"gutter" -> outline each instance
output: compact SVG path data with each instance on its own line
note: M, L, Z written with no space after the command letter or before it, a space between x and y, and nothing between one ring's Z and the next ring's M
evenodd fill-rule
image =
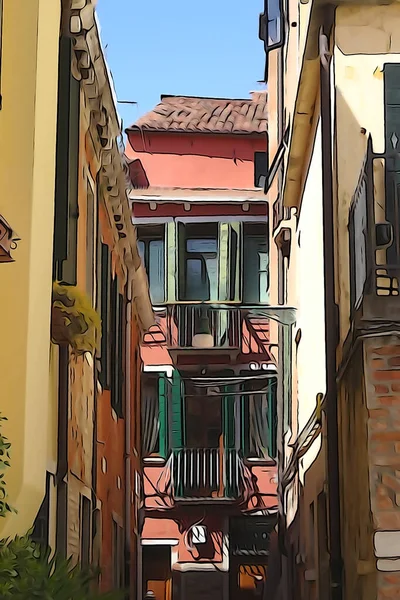
M329 531L330 567L332 600L342 600L343 573L341 545L340 484L339 474L338 421L336 369L336 350L339 338L338 329L338 307L335 302L335 269L334 236L332 151L333 143L331 125L332 114L331 99L331 80L330 69L332 56L329 50L329 39L321 28L319 41L320 55L321 111L322 163L323 207L324 274L325 288L324 292L325 324L326 372L327 453L328 465Z
M126 332L125 361L125 440L125 544L126 548L125 559L125 580L129 589L128 597L133 598L132 587L132 579L131 558L132 554L131 539L131 516L132 505L131 502L131 496L133 489L131 474L132 474L131 463L131 389L132 349L131 339L132 333L131 329L132 325L132 279L128 276L128 295L126 309Z
M308 421L292 446L293 452L287 465L282 475L282 488L284 491L289 484L290 484L297 472L297 463L308 451L321 432L322 428L322 412L324 408L324 398L322 394L317 394L317 404L313 412Z

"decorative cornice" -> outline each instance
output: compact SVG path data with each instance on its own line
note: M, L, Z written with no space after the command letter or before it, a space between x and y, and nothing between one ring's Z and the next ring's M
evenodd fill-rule
M110 221L114 226L115 249L120 257L122 266L126 268L125 277L133 279L135 273L141 265L141 260L138 254L136 232L131 220L131 211L128 198L131 190L128 167L124 154L121 126L116 107L116 101L109 71L103 54L95 12L95 0L72 0L69 26L73 42L72 72L75 78L80 81L88 113L89 128L100 163L99 184ZM141 285L147 288L141 293L146 315L151 309L147 278L140 277ZM148 322L148 317L143 320Z

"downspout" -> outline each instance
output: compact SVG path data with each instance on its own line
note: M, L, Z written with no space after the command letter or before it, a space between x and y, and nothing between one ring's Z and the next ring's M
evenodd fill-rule
M330 68L332 55L329 50L329 40L321 28L319 41L320 55L321 112L322 158L323 207L324 274L324 284L326 380L327 448L328 476L330 564L331 584L331 594L332 600L342 600L342 571L339 472L338 421L336 371L336 349L338 342L338 308L335 302L335 269L334 236L333 189L332 158L332 141L331 120L332 116L331 99L331 81Z
M131 495L133 489L131 475L131 380L132 358L132 330L132 296L133 280L131 268L128 272L127 294L126 317L126 341L125 356L126 360L125 367L125 525L125 539L126 551L125 564L126 578L129 585L129 598L133 598L131 568L131 557L132 553L131 542L131 512L132 508L131 499Z

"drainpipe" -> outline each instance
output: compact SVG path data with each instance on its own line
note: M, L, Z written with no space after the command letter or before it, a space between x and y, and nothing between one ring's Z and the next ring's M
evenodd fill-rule
M332 117L331 98L331 80L330 71L331 57L328 38L321 29L319 42L320 52L321 112L322 156L323 208L324 273L325 285L325 337L326 359L326 394L328 485L331 593L332 600L342 600L342 567L341 544L340 503L339 482L338 423L336 372L336 349L338 342L338 308L335 302L335 274L333 194L332 153L332 141L331 121Z
M132 358L132 346L131 342L132 330L132 288L133 284L131 270L129 270L128 278L127 291L126 320L125 375L125 526L126 565L125 566L127 580L129 584L129 598L133 598L132 588L131 563L131 556L132 552L131 543L131 512L132 508L131 495L133 489L131 475L131 380Z

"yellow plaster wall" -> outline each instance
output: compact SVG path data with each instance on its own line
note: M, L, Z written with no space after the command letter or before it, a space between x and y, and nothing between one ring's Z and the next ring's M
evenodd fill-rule
M340 337L342 343L348 333L350 301L349 279L348 216L350 204L357 185L365 154L368 134L372 135L374 151L382 152L384 148L384 108L383 65L388 62L400 62L400 5L395 4L388 6L339 7L336 12L334 60L336 123L336 184L337 194L335 210L337 214L337 284L338 292L337 301L340 305ZM362 128L366 129L366 134L362 133Z
M0 328L1 332L0 361L1 388L0 409L9 419L4 431L12 443L12 466L7 476L10 501L18 510L18 514L9 517L0 523L0 536L5 536L16 533L24 533L31 527L44 495L46 466L48 458L50 303L51 299L55 166L56 113L60 3L53 0L3 0L3 25L1 75L2 108L0 115L0 211L8 220L21 239L18 249L14 252L15 262L0 267Z

